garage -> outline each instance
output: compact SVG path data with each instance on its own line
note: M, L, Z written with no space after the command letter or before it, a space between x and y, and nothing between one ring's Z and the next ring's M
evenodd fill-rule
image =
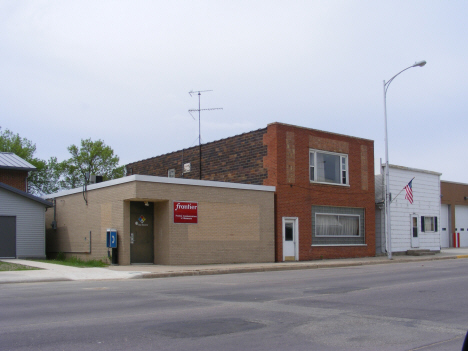
M0 183L0 258L46 258L45 245L45 213L47 209L54 206L49 202L3 183Z
M442 222L442 228L446 228L450 247L468 247L468 184L446 181L441 181L441 186ZM444 222L444 213L447 213L447 222Z
M460 234L459 235L459 247L468 247L468 206L455 206L455 232Z

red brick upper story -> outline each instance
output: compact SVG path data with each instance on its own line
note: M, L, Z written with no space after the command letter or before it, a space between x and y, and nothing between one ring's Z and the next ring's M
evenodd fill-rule
M309 188L317 186L329 188L338 193L374 193L374 146L372 140L343 135L279 123L268 124L267 132L264 136L264 141L268 151L264 159L263 165L268 171L268 177L264 180L264 185L294 185Z
M20 170L0 169L0 182L6 184L15 188L22 191L27 192L27 183L28 171Z

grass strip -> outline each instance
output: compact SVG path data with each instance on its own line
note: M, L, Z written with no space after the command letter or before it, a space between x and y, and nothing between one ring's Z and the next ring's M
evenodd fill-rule
M15 271L34 270L40 270L40 268L32 267L24 265L17 264L5 262L0 261L0 271Z
M72 256L74 257L62 258L58 259L36 260L34 261L40 262L70 266L81 268L102 267L107 267L109 264L106 263L101 260L83 260L79 258Z

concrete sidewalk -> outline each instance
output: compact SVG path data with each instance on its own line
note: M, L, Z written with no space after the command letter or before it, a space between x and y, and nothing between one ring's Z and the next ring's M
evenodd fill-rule
M0 283L16 283L37 282L95 280L117 280L143 278L155 278L202 275L259 272L306 269L331 268L353 266L410 262L465 258L468 258L468 248L450 248L441 250L441 252L430 256L416 256L394 255L391 261L385 256L363 258L341 259L309 261L268 263L235 264L202 265L180 266L146 265L112 266L105 268L81 268L17 259L2 259L1 261L41 268L41 270L17 271L0 271Z

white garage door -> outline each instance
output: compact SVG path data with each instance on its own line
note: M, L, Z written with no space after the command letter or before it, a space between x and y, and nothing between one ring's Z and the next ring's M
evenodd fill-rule
M455 206L455 232L460 233L460 247L468 247L468 206Z
M449 210L449 206L447 205L442 204L441 207L441 225L440 223L441 232L440 230L441 236L441 247L444 248L448 248L449 246L450 226L449 217L450 219Z

